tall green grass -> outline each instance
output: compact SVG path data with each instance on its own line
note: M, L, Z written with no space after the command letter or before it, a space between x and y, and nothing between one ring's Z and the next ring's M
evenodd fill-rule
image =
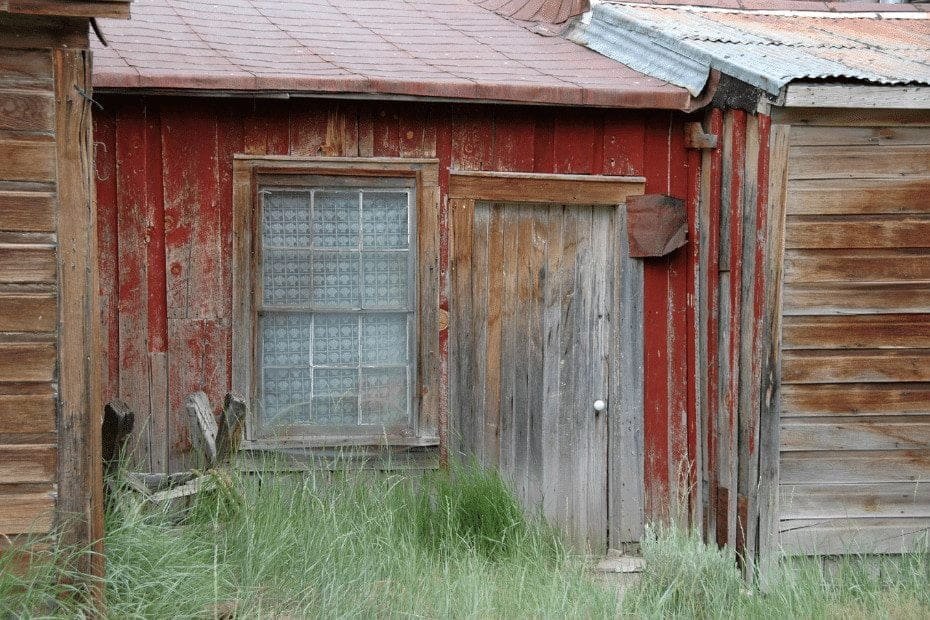
M740 577L733 552L702 544L697 536L672 529L649 529L641 548L647 565L641 581L618 600L617 592L594 578L585 560L566 550L553 530L537 519L527 518L496 473L467 465L417 478L355 473L258 474L219 478L214 491L202 493L190 507L154 510L129 493L118 494L108 511L106 545L108 616L115 618L346 617L536 617L748 618L930 617L930 564L924 554L890 558L877 564L853 557L839 562L831 574L825 574L820 562L795 560L781 565L764 593L752 588ZM14 571L11 557L0 555L0 617L79 617L90 612L79 600L82 576L66 572L71 551L41 551L27 571Z

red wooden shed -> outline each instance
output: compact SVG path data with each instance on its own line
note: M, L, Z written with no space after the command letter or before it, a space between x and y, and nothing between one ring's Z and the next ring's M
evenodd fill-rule
M192 462L183 408L185 395L202 388L216 404L227 390L241 392L253 405L244 448L308 457L342 448L390 457L379 466L431 466L448 451L474 454L502 468L526 503L539 504L575 538L597 548L638 542L644 522L689 510L689 474L696 450L693 331L696 255L691 245L654 258L629 258L624 201L635 194L666 194L682 200L677 208L693 232L701 154L686 145L686 125L705 98L649 77L548 32L559 27L508 19L468 0L421 1L404 3L225 1L208 9L196 1L136 2L131 23L101 22L110 47L97 47L95 139L106 398L122 398L137 412L138 458L152 471L178 470Z

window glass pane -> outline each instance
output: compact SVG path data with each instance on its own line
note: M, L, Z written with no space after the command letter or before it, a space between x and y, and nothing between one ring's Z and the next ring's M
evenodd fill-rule
M394 426L407 422L407 368L361 368L361 394L360 411L362 424L371 425Z
M345 248L358 246L359 216L359 191L341 192L318 191L315 195L313 214L313 230L312 237L314 248Z
M300 423L306 423L310 421L310 404L308 396L312 393L311 376L311 370L308 366L301 368L264 368L261 400L264 424L277 425Z
M315 316L313 354L313 365L318 366L347 365L358 366L359 341L358 318L357 314L318 314Z
M311 196L310 192L276 192L272 193L265 191L263 195L262 220L262 241L265 247L308 247L310 239L310 208Z
M308 366L310 362L311 334L312 319L310 314L273 314L261 316L262 361L264 366Z
M310 254L309 250L281 250L265 249L263 253L263 300L266 305L279 306L307 306L311 300L311 275Z
M313 256L312 301L317 307L336 308L357 308L359 304L359 257L358 252L322 252L316 251Z
M371 248L393 248L406 249L408 245L408 194L404 192L363 192L362 226L363 246Z
M317 425L330 426L357 426L358 414L358 375L356 369L344 369L314 368L314 380L313 411L312 422Z
M403 314L370 314L362 316L361 321L361 363L365 365L378 365L405 364L407 360L407 316Z
M407 287L408 257L408 252L362 252L362 307L367 308L406 308L408 304L408 291Z

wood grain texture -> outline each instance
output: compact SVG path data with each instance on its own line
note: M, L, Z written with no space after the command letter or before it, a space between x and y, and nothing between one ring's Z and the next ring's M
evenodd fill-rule
M912 483L926 481L930 472L930 450L880 450L872 451L787 452L782 454L781 465L781 484L808 484L828 482L834 484L842 484L908 482Z
M54 247L40 244L22 244L0 243L0 283L29 284L51 284L56 281L57 271L56 253Z
M913 416L903 417L881 416L874 417L858 416L851 419L819 417L813 420L790 418L782 422L780 433L781 451L843 451L868 450L930 449L930 416Z
M0 137L0 173L3 179L13 181L52 182L56 179L56 157L55 144L52 138L46 136L22 137Z
M785 316L783 323L783 349L897 349L930 348L930 314L865 314L867 315Z
M103 480L101 452L101 431L102 417L100 329L97 270L97 228L93 181L93 146L90 103L80 92L91 92L90 52L82 49L57 49L54 53L56 84L56 127L59 221L59 293L62 300L59 313L58 379L60 399L58 425L59 468L57 473L59 522L62 526L62 538L65 543L80 545L93 550L93 554L81 559L77 568L91 575L102 576L104 571L103 546ZM95 599L103 596L98 586L92 586Z
M856 350L787 350L783 352L782 375L782 383L841 383L930 381L930 350L924 349L882 350L868 349Z
M27 342L7 343L0 343L0 378L7 382L50 382L55 379L56 361L56 345L52 342Z
M783 519L835 519L865 517L889 518L894 517L930 517L930 484L923 482L910 483L856 484L837 485L829 484L781 485L779 490Z
M930 249L900 249L860 250L843 249L839 250L785 250L785 283L816 282L820 283L839 282L916 282L930 280Z
M8 130L38 132L52 132L55 127L55 120L54 97L49 93L0 88L0 130Z
M925 176L930 168L930 145L890 145L880 149L872 147L850 146L801 146L791 147L788 168L789 179L866 178Z
M779 543L785 553L805 555L883 554L895 554L906 553L926 545L930 528L930 518L868 518L863 519L811 520L787 520L782 522Z
M34 435L52 433L56 431L56 416L54 395L50 393L44 394L0 394L0 434L13 434Z
M14 332L49 333L54 332L57 324L57 300L55 294L0 293L0 332Z
M885 415L930 414L930 383L863 383L861 384L825 384L785 385L781 391L781 412L783 418L794 417L850 415L864 415L868 416Z
M893 248L923 248L930 247L930 217L923 215L902 216L896 215L877 216L807 216L803 217L795 216L788 219L786 236L788 248L797 249Z
M55 194L47 191L11 191L0 191L0 230L22 232L30 231L43 232L54 232L55 220Z
M791 190L787 196L788 215L848 215L910 213L926 213L925 198L930 190L930 178L924 177L904 178L870 178L807 180L792 181Z
M790 146L870 146L881 147L889 145L930 145L930 127L913 127L892 125L878 126L857 126L837 127L821 126L799 126L791 133Z
M46 49L38 49L26 50L1 47L0 52L0 87L7 88L26 88L37 89L53 93L53 67L51 51Z
M4 509L0 512L0 531L9 536L20 534L43 534L51 530L54 522L55 495L52 491L38 492L8 490L0 494L0 501Z
M47 483L56 481L57 450L55 444L36 444L32 445L0 445L0 484L20 484Z
M930 312L930 284L919 282L864 283L857 282L811 282L807 283L786 283L784 287L784 299L783 310L785 315L840 315L867 314L882 315L886 313L898 314L903 313L921 314Z

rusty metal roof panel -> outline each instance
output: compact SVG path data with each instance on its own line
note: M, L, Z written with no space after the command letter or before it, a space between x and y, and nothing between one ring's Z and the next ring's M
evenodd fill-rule
M592 13L577 23L568 36L575 41L645 73L684 87L696 96L706 84L711 69L716 69L776 95L790 81L810 79L845 79L882 84L930 84L930 13L920 10L887 9L888 5L857 5L857 10L836 9L828 3L818 3L819 10L791 10L792 3L781 2L777 10L736 8L724 1L717 6L697 6L663 3L603 1L594 5Z

